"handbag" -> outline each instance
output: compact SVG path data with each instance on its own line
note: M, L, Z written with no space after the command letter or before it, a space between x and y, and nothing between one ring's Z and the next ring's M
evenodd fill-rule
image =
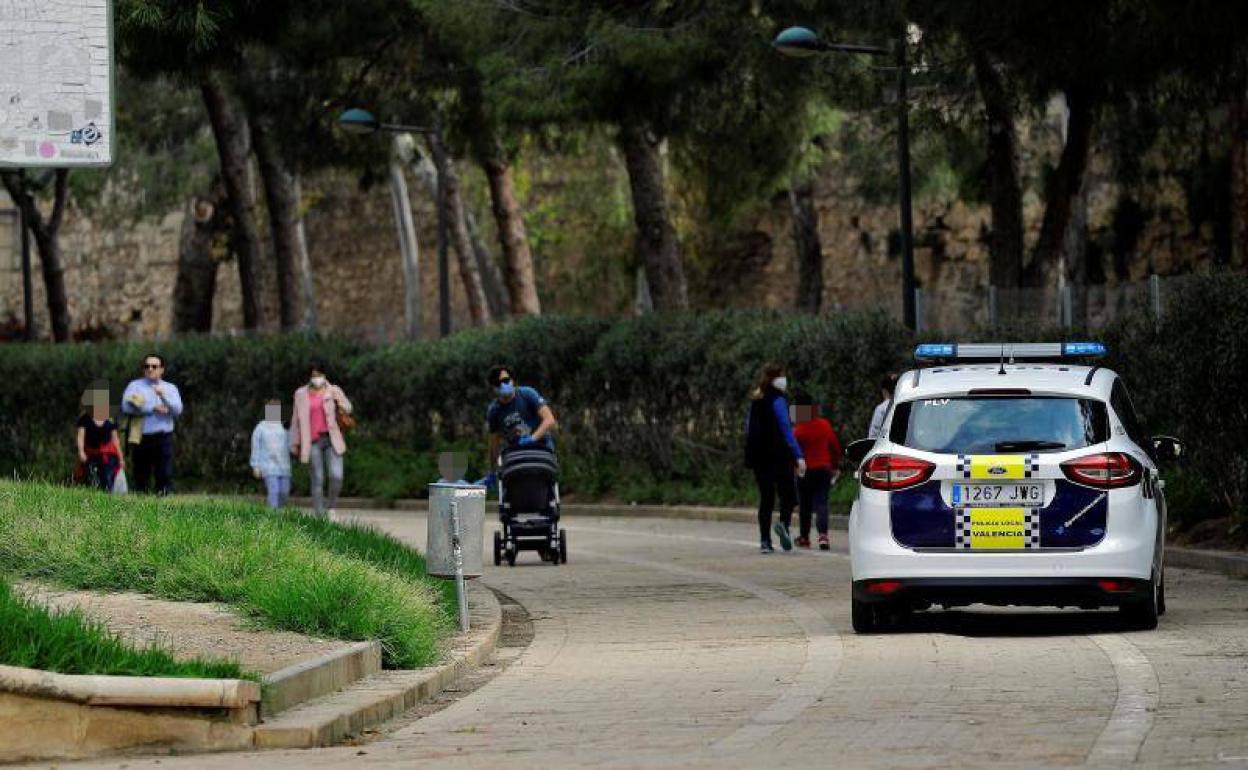
M341 410L335 410L335 416L338 427L343 434L351 431L356 428L357 422L352 415Z

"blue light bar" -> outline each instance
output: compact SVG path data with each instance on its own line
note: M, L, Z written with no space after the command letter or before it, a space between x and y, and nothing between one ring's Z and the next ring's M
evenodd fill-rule
M1106 346L1100 342L1082 341L1061 343L926 343L915 346L915 359L922 361L983 361L998 360L1006 362L1023 361L1053 361L1069 358L1103 357L1107 351Z
M1104 356L1107 351L1106 346L1100 342L1068 342L1063 344L1063 356Z
M945 343L925 343L917 346L914 354L916 359L937 359L950 358L954 357L956 350L956 345Z

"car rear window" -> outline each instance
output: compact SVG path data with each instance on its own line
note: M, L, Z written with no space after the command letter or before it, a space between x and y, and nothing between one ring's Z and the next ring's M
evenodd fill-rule
M1031 396L1005 397L994 396L921 399L897 403L890 431L890 441L915 449L940 453L977 454L1005 452L1053 452L1079 448L1106 441L1109 435L1107 413L1104 403L1093 399Z

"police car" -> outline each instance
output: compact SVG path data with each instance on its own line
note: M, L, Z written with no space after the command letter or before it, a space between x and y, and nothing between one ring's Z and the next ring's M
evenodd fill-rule
M852 619L855 632L870 633L902 624L913 610L973 604L1095 608L1115 605L1132 627L1152 629L1165 608L1163 557L1166 505L1156 462L1179 457L1183 445L1173 437L1146 437L1121 377L1094 362L1106 352L1101 342L1018 344L923 344L915 349L919 367L900 376L881 436L849 445L846 456L858 465L860 488L849 518L849 544L852 566Z

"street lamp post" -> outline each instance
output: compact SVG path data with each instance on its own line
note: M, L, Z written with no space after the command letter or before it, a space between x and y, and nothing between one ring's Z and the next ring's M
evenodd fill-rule
M898 145L899 177L899 210L902 263L903 316L907 329L916 329L915 282L913 255L911 173L908 118L906 41L904 32L896 42L894 52L884 47L870 45L830 43L821 39L816 33L806 27L790 27L778 34L772 44L777 51L789 57L804 58L831 52L885 56L895 52L897 59Z
M439 310L439 330L442 337L449 335L451 326L448 251L448 213L443 179L440 173L436 177L436 200ZM337 121L342 130L357 135L366 135L382 132L401 134L405 133L436 134L439 130L438 125L432 128L419 126L382 122L366 109L352 108L342 112Z

